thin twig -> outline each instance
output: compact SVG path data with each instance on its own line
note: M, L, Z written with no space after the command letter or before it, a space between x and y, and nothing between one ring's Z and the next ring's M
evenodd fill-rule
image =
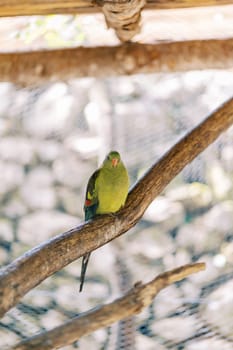
M109 304L104 305L83 314L70 320L64 324L53 329L52 330L43 332L14 346L13 350L45 350L58 349L61 347L69 345L83 336L91 333L101 328L106 327L117 321L121 320L139 313L147 306L149 306L154 298L160 291L171 284L181 280L192 274L205 269L205 263L197 263L195 264L186 265L161 274L150 282L144 285L139 282L125 295Z

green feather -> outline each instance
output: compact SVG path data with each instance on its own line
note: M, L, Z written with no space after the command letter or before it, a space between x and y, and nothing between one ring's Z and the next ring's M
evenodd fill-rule
M88 182L86 193L84 209L85 215L85 220L89 220L97 215L101 214L114 213L121 209L124 205L127 197L129 186L129 180L128 173L122 161L119 153L115 151L111 151L106 157L101 167L93 173ZM90 255L90 252L83 257L80 281L80 293L82 290L86 270Z
M99 170L96 170L89 179L86 192L84 209L85 215L85 221L92 219L96 214L96 212L98 205L98 201L95 190L96 179L97 179L99 172ZM86 205L86 202L89 201L92 203L90 205Z

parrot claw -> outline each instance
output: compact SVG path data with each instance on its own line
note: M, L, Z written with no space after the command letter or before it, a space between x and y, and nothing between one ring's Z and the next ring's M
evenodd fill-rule
M108 215L114 218L117 218L117 213L109 213Z

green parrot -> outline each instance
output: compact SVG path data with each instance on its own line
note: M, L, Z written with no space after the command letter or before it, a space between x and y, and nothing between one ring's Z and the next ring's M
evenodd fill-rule
M127 197L129 186L129 180L128 173L121 159L120 154L116 151L111 151L106 157L101 167L94 172L90 178L87 185L84 208L85 216L85 221L89 220L100 214L115 213L124 206ZM82 261L80 284L80 293L82 290L86 271L91 252L85 255L84 254Z

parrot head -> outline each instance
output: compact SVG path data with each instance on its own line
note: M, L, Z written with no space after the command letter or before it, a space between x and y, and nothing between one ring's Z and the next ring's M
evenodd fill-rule
M107 166L111 168L116 168L119 164L121 162L121 158L119 153L116 151L111 151L106 157L104 162L104 166Z

